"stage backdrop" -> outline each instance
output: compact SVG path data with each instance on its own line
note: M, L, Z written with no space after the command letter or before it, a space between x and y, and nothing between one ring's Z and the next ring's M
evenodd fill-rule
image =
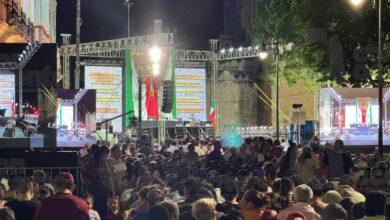
M193 118L199 121L207 121L206 114L206 73L205 69L185 68L176 68L176 104L177 118L180 118L185 121Z
M122 71L122 67L94 66L85 66L85 89L96 89L96 122L100 122L106 119L112 118L122 114L123 112L123 105L122 92L123 94L122 79L123 75ZM118 118L112 121L113 131L116 132L122 132L123 122L123 118Z
M1 93L0 100L0 109L5 109L5 116L7 117L14 116L15 112L15 75L13 74L4 74L0 73L0 95Z

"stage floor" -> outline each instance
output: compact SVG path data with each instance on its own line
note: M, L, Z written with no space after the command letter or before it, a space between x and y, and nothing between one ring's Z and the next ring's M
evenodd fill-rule
M96 138L88 137L83 138L83 140L78 139L80 138L74 137L70 138L66 136L57 136L57 147L82 147L87 144L92 145L92 144L96 144Z
M29 138L25 136L21 128L17 127L15 129L15 135L12 137L7 137L3 136L5 131L5 127L0 127L0 138Z
M378 141L377 140L378 137L377 134L373 135L348 135L348 136L343 134L340 139L343 140L345 146L346 145L361 145L359 146L368 145L377 145ZM390 145L390 136L385 136L384 135L383 140L384 145Z

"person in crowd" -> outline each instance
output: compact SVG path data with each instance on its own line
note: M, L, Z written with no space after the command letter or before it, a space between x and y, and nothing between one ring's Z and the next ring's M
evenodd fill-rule
M155 205L157 206L152 207L149 211L147 215L147 220L170 220L170 214L167 209L163 206L159 204Z
M49 220L53 219L60 220L67 220L71 219L84 220L89 220L89 208L84 200L73 195L73 191L75 188L75 184L73 175L69 173L65 172L61 172L54 178L54 186L56 194L45 199L41 203L38 208L34 217L34 220Z
M296 211L300 212L305 215L308 219L315 220L320 220L321 218L320 216L314 209L310 204L311 201L313 197L313 193L312 189L308 186L304 184L297 186L294 191L294 199L296 203L293 205L281 211L279 215L281 220L285 220L289 214L291 212Z
M50 196L54 194L54 187L53 189L48 186L49 185L46 185L39 187L37 195L35 197L36 200L40 202L44 199L49 197Z
M344 144L342 140L336 140L333 149L327 148L325 148L325 153L323 159L323 164L327 167L329 175L329 177L334 178L339 178L343 175L345 174L349 174L353 166L353 162L351 156L347 153L344 150Z
M179 220L180 214L178 205L174 202L170 201L164 201L158 204L166 209L168 213L168 220Z
M387 204L385 208L385 220L390 220L390 204Z
M127 166L126 165L122 158L122 154L121 151L120 146L121 145L117 144L111 148L110 153L111 151L110 156L108 159L109 166L113 169L114 175L114 184L115 192L119 195L123 192L124 188L124 181L122 181L123 177L127 176L126 175Z
M3 220L14 220L16 219L15 216L14 212L8 207L0 207L0 219Z
M189 144L188 147L188 152L186 152L183 156L181 161L184 163L189 164L189 163L197 161L199 158L199 156L197 152L195 152L195 145L193 144Z
M363 180L360 189L360 191L364 192L377 191L385 190L386 188L386 184L384 176L385 170L385 168L383 167L377 166L372 169L370 177Z
M347 213L347 219L350 220L352 219L352 211L353 207L356 203L356 202L353 198L349 197L348 197L344 198L344 199L340 201L340 205L344 208Z
M304 182L307 183L312 180L317 176L317 174L320 164L318 157L313 151L311 147L305 147L302 151L302 152L298 159L298 166L297 175L298 175L303 178Z
M102 146L97 150L93 156L93 162L89 166L85 175L87 191L93 195L95 199L95 210L103 217L107 210L106 204L107 200L110 196L115 195L114 173L108 162L109 154L110 152L107 146Z
M33 182L25 178L24 182L17 186L16 191L16 199L11 201L7 202L6 206L12 209L15 214L16 220L31 220L33 219L38 206L38 203L34 202L33 199L34 195L34 191Z
M24 182L24 178L20 176L12 176L9 180L9 184L8 182L9 188L6 193L6 197L5 195L7 201L15 200L17 196L16 195L16 191L17 187L23 184Z
M278 173L280 177L282 177L294 175L297 170L297 160L299 155L298 146L294 144L291 144L289 148L287 150L286 154L280 158L279 165L279 171Z
M340 180L337 188L335 189L345 198L352 198L355 203L364 202L365 202L365 196L361 193L355 190L353 187L354 186L352 178L348 175L343 175Z
M108 211L104 219L109 220L122 220L123 218L123 214L121 211L121 205L120 200L118 196L113 196L109 198L108 197L107 203Z
M5 184L0 183L0 208L5 207L3 206L7 203L6 198L6 189L4 185Z
M150 186L145 186L140 189L137 200L135 203L135 211L133 220L145 220L147 219L147 215L150 207L149 207L147 198L148 194L151 190L157 188L154 186L148 185Z
M361 203L356 203L352 208L352 219L359 219L363 218L366 214L365 207L365 202L359 202Z
M360 220L375 220L384 219L385 217L384 215L386 203L386 198L382 193L376 192L372 192L367 195L365 205L365 216Z
M236 180L226 179L225 181L221 182L220 186L221 196L224 198L225 202L217 205L217 211L227 214L233 210L239 210L239 204L237 200L239 191L239 186L237 181Z
M348 219L348 215L346 210L340 205L336 203L329 203L323 211L321 215L322 219L331 220L346 220Z
M200 199L195 202L192 207L192 215L195 219L196 220L215 220L217 219L216 210L215 211L216 204L215 200L214 200L210 198L202 198L204 199Z
M241 213L244 218L248 220L256 220L261 219L262 215L266 208L267 204L267 199L265 195L255 190L248 190L243 197L239 202L241 210Z
M90 220L99 220L101 219L99 213L95 210L93 208L94 202L94 198L92 194L88 193L86 193L83 197L83 198L85 201L89 209L89 212Z
M221 161L224 161L224 159L221 151L222 147L222 143L218 141L217 140L214 144L213 149L214 147L213 151L206 156L206 166L209 167L217 166L217 163Z
M285 198L288 202L286 207L283 208L285 208L293 205L294 203L293 194L294 190L294 186L293 183L290 178L284 177L279 181L280 189L280 196Z

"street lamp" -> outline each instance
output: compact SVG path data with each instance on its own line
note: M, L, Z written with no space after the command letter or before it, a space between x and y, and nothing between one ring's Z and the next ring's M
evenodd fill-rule
M268 56L268 52L266 51L263 51L259 52L259 57L261 60L265 60Z
M127 7L127 14L128 18L127 23L127 37L130 37L130 9L133 5L133 2L130 0L124 0L124 6Z
M279 104L279 59L280 54L279 47L277 42L276 42L271 45L272 51L273 49L272 54L273 52L275 56L275 60L276 80L276 137L278 141L279 139L280 133ZM261 47L261 51L258 54L261 60L265 60L268 56L266 45L263 43ZM258 47L260 46L256 46L256 49L260 48Z
M378 138L378 146L380 154L383 155L383 53L382 32L382 0L378 0L378 65L379 63L378 70L378 91L379 113L379 119ZM363 1L364 0L351 0L351 3L356 7L360 5Z

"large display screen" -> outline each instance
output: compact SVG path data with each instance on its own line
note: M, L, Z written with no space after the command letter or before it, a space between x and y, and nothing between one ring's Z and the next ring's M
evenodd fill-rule
M86 145L90 146L96 142L96 92L95 90L79 89L61 89L57 91L57 115L56 119L57 139L57 147L78 147L80 148Z
M333 142L338 139L342 139L345 145L376 145L378 141L379 109L378 94L378 89L366 88L325 88L320 90L320 139L324 142ZM383 112L383 139L385 145L390 145L390 101L390 89L384 89Z
M0 74L0 112L0 116L11 117L9 116L14 116L15 112L15 75L13 74Z
M185 121L194 119L198 121L206 121L206 73L205 69L185 68L176 68L176 101L177 117Z
M96 121L100 122L106 119L109 119L121 115L123 111L123 103L122 72L122 67L94 66L85 66L85 89L96 89ZM116 118L111 123L114 132L122 132L123 122L123 118Z

